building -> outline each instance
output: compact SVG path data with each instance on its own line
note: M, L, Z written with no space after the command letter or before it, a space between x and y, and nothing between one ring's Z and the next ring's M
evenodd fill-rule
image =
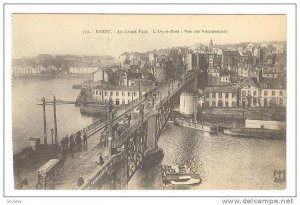
M57 68L55 66L51 65L49 65L46 69L44 66L38 65L34 67L32 66L26 65L28 66L13 66L12 71L12 72L14 76L31 75L36 75L50 73L55 73L57 72Z
M237 76L240 77L249 77L249 69L245 67L238 67L237 72Z
M265 78L278 78L279 74L278 69L274 68L262 68L262 77Z
M245 127L247 128L262 129L279 130L285 130L286 128L286 122L279 121L267 120L257 118L253 118L249 117L245 120Z
M238 65L239 58L239 54L237 50L223 50L222 57L221 68L224 69L230 70L234 67Z
M276 79L272 80L264 80L264 81L260 83L261 93L260 103L261 107L286 107L286 97L287 93L285 87L285 83L280 81L279 79Z
M116 105L128 104L129 103L143 95L147 92L151 90L152 87L142 86L97 86L92 89L92 95L94 100L97 101L104 103L108 103L110 98L111 98L113 103Z
M155 67L154 67L150 70L152 70L152 73L156 81L156 82L161 83L167 79L168 75L168 70L167 68Z
M187 60L186 58L187 64L187 70L199 70L206 71L209 66L208 63L208 55L203 53L188 53L187 56Z
M220 69L217 67L209 67L207 71L208 75L215 76L215 77L219 77L220 75Z
M239 104L243 107L259 107L260 105L260 89L255 79L249 78L244 78L241 83L240 86L240 95Z
M238 103L238 91L236 87L228 86L218 86L216 87L206 87L204 90L204 104L201 105L201 106L206 108L213 107L237 107Z
M96 71L97 71L100 66L100 63L96 62L74 62L70 64L69 69L69 73L72 74L76 74L83 75L92 74Z
M221 76L220 77L220 84L222 85L226 85L231 84L230 75L223 75Z
M99 69L97 69L93 74L93 81L96 82L100 81L105 82L109 82L110 80L111 75L111 71L109 69L101 68Z

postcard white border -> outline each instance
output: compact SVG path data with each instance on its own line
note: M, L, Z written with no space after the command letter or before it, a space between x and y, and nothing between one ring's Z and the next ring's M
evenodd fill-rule
M195 4L191 5L124 5L88 5L84 4L78 5L71 4L61 5L55 5L51 4L47 5L18 5L6 4L5 7L5 68L5 104L5 145L5 195L8 196L213 196L275 196L295 196L295 173L295 139L296 135L295 130L295 120L296 116L295 107L296 98L295 93L296 89L295 78L296 74L295 53L295 48L296 44L295 37L295 5L256 5L252 4L246 5L210 5L206 4L198 5ZM176 190L168 191L139 191L135 191L131 190L121 191L116 190L112 191L79 191L75 190L67 191L60 190L50 191L36 191L14 190L12 181L13 177L12 160L12 146L11 87L11 75L10 71L11 65L11 54L12 46L10 42L12 42L11 35L11 13L116 13L167 14L283 14L287 15L287 73L288 77L287 86L287 94L288 98L287 105L287 188L284 190L198 190L180 191Z

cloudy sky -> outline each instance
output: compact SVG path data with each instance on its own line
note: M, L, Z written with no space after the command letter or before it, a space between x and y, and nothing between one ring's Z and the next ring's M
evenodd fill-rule
M13 58L20 58L24 56L34 56L42 53L55 54L97 55L108 55L117 56L126 51L130 52L133 51L142 52L155 49L178 46L189 46L200 43L208 44L211 38L215 44L234 43L249 41L257 42L278 40L279 41L286 41L286 16L282 15L125 15L91 14L13 14L12 30L13 40ZM161 30L166 31L173 30L180 33L154 33L153 31ZM211 30L222 31L226 33L206 33L202 31L212 31ZM97 33L96 30L109 30L110 33ZM139 29L145 31L145 33L139 33ZM126 33L130 31L136 31L137 33Z

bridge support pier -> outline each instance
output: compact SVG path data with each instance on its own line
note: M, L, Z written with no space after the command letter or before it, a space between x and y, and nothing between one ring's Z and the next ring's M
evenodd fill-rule
M158 136L158 113L154 113L151 117L148 118L148 129L147 148L142 164L143 167L152 166L156 164L160 163L164 155L163 154L163 150L157 146Z

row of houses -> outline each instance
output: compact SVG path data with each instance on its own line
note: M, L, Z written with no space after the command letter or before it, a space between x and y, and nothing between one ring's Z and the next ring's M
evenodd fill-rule
M128 104L134 100L145 94L146 92L150 91L152 87L150 86L95 86L92 91L93 100L104 103L108 103L110 99L112 100L113 104L117 105Z
M286 107L286 90L283 82L276 80L266 80L260 83L256 82L255 79L249 78L244 78L241 83L233 86L222 86L206 87L204 90L204 95L200 99L200 106L205 108L214 107L277 107Z
M29 66L13 66L12 69L12 73L14 76L25 75L35 74L52 73L56 73L59 69L56 67L52 65L45 67L40 65L35 67L31 66L27 65Z

